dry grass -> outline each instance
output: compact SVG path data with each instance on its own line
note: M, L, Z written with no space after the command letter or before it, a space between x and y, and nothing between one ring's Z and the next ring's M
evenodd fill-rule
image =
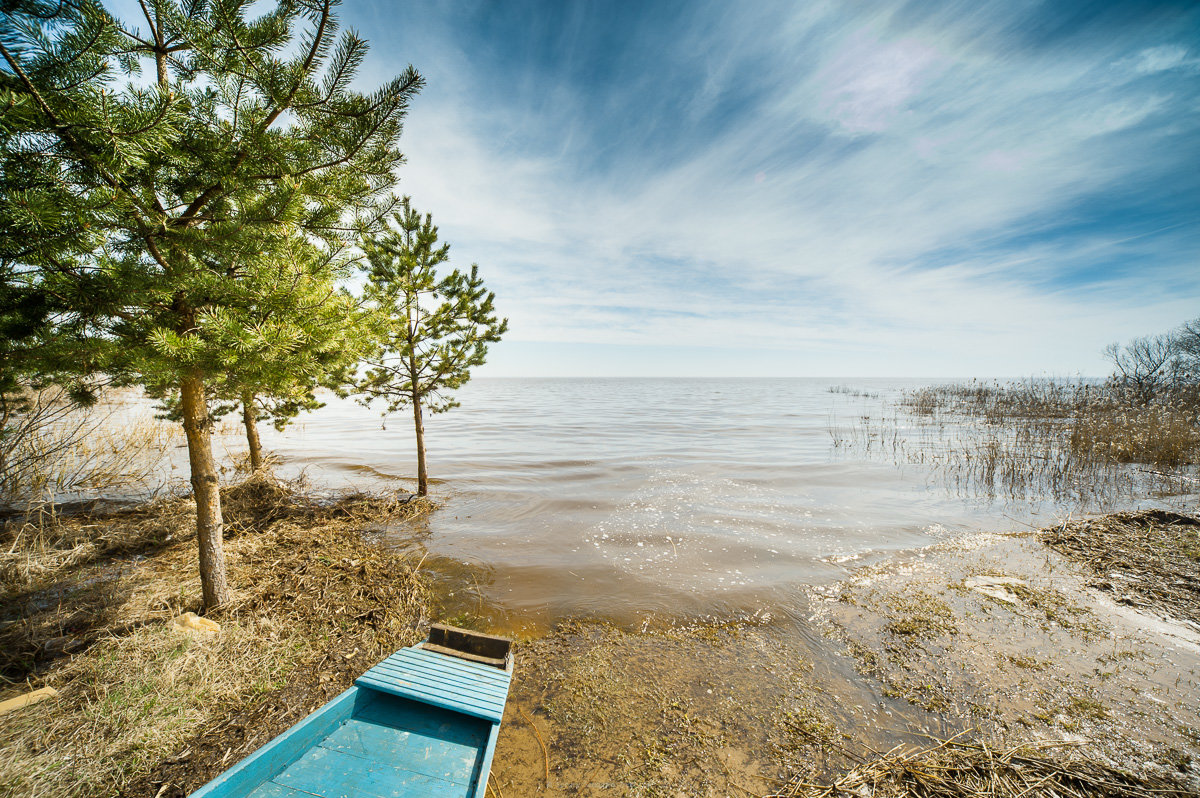
M878 798L1077 798L1104 796L1135 798L1180 798L1196 794L1171 777L1150 773L1132 773L1072 753L1079 744L1065 741L1000 747L981 742L967 742L958 737L921 748L898 747L859 763L833 782L823 783L793 782L784 790L774 793L770 798L825 798L874 796Z
M1020 500L1050 499L1083 505L1096 504L1116 496L1138 496L1153 492L1185 493L1198 484L1192 468L1200 459L1200 399L1180 392L1148 404L1139 404L1117 386L1047 381L1030 381L1005 385L975 383L924 388L905 393L892 413L876 418L864 416L854 428L831 430L835 447L887 457L901 462L930 466L943 477L949 489L960 494Z
M219 636L197 640L162 623L124 635L106 638L46 678L60 688L60 698L30 707L6 717L0 733L7 756L0 768L0 792L10 795L93 795L117 790L131 778L144 774L221 711L281 686L308 647L305 638L268 618L225 624Z
M1079 460L1115 463L1140 463L1168 469L1195 463L1200 455L1200 397L1184 390L1156 397L1153 401L1143 401L1114 383L1059 382L1051 380L1030 380L1025 382L936 386L909 392L901 399L901 406L917 416L963 418L997 428L1027 428L1029 438L1060 437L1066 453Z
M1038 536L1047 545L1081 563L1090 575L1090 585L1113 594L1117 601L1136 606L1150 606L1180 619L1200 625L1200 518L1152 509L1144 512L1115 514L1093 519L1068 521L1041 531Z
M64 517L36 529L10 524L4 538L9 550L0 615L0 661L14 693L44 684L58 688L60 697L17 712L0 725L0 793L16 795L183 795L347 686L357 674L389 652L416 640L428 600L411 563L365 540L362 533L375 525L412 519L429 512L433 505L358 494L319 502L269 479L258 478L224 490L228 525L227 556L236 598L213 617L223 626L219 636L191 637L165 622L184 611L200 609L191 502L177 499L117 512Z
M4 451L0 461L0 505L27 512L44 511L62 498L87 492L119 490L127 494L151 494L160 484L169 452L182 437L180 426L156 418L151 408L130 406L117 397L94 408L70 408L62 396L38 397L47 404L45 423L33 417L24 424L10 423L4 431Z
M1200 450L1200 430L1194 413L1179 406L1150 406L1137 408L1123 407L1085 408L1070 424L1069 448L1080 457L1118 463L1143 463L1166 469L1173 469L1196 463Z

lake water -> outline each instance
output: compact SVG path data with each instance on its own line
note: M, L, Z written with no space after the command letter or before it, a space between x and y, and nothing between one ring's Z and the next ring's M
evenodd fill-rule
M954 494L926 467L893 463L834 446L831 430L858 423L863 416L881 415L901 391L930 381L794 379L720 380L682 379L481 379L458 392L462 407L426 419L430 489L446 506L431 517L422 547L442 571L458 566L474 597L515 626L533 626L566 616L600 617L631 625L648 618L764 613L803 615L805 586L834 581L860 563L966 532L1019 529L1062 513L1053 503L1032 504ZM386 419L349 401L334 400L281 434L264 429L264 444L284 461L284 473L305 470L317 485L410 488L415 469L411 415L404 411Z

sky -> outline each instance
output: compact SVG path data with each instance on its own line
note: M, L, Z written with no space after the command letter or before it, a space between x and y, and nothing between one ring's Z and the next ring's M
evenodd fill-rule
M1200 314L1200 9L1198 3L968 2L565 2L346 0L340 19L372 42L358 85L371 89L411 62L428 81L412 106L401 143L400 190L435 219L458 267L476 263L511 327L478 376L851 376L996 377L1103 375L1105 344L1165 331Z

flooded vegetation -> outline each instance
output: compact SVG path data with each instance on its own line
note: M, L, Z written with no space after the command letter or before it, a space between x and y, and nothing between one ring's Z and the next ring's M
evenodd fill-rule
M1194 494L1200 484L1195 466L1200 457L1200 402L1194 390L1166 390L1148 397L1117 382L1032 380L1022 382L954 384L908 390L880 413L861 415L856 422L829 429L835 448L930 468L944 487L960 495L1024 502L1049 501L1072 508L1096 511L1146 497Z
M146 497L161 488L172 450L184 439L178 427L155 417L154 411L133 391L110 390L96 405L82 406L60 388L50 387L0 398L0 508L24 512L49 511L65 502L105 496Z

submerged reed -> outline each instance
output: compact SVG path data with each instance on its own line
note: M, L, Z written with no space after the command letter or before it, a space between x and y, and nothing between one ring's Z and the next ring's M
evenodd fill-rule
M62 390L48 389L30 397L21 410L4 413L0 444L0 506L30 513L83 492L106 492L118 489L126 493L152 493L154 484L166 470L163 463L182 436L178 426L156 418L151 408L131 406L115 395L92 409L73 404Z
M1154 492L1183 493L1196 488L1195 464L1200 461L1200 398L1195 390L1179 390L1145 401L1114 383L1066 382L1047 380L1032 380L1010 384L978 383L929 387L905 392L890 413L878 418L863 416L855 427L832 431L835 447L887 456L900 462L932 466L955 492L1032 501L1043 498L1089 504L1117 495L1134 495Z

